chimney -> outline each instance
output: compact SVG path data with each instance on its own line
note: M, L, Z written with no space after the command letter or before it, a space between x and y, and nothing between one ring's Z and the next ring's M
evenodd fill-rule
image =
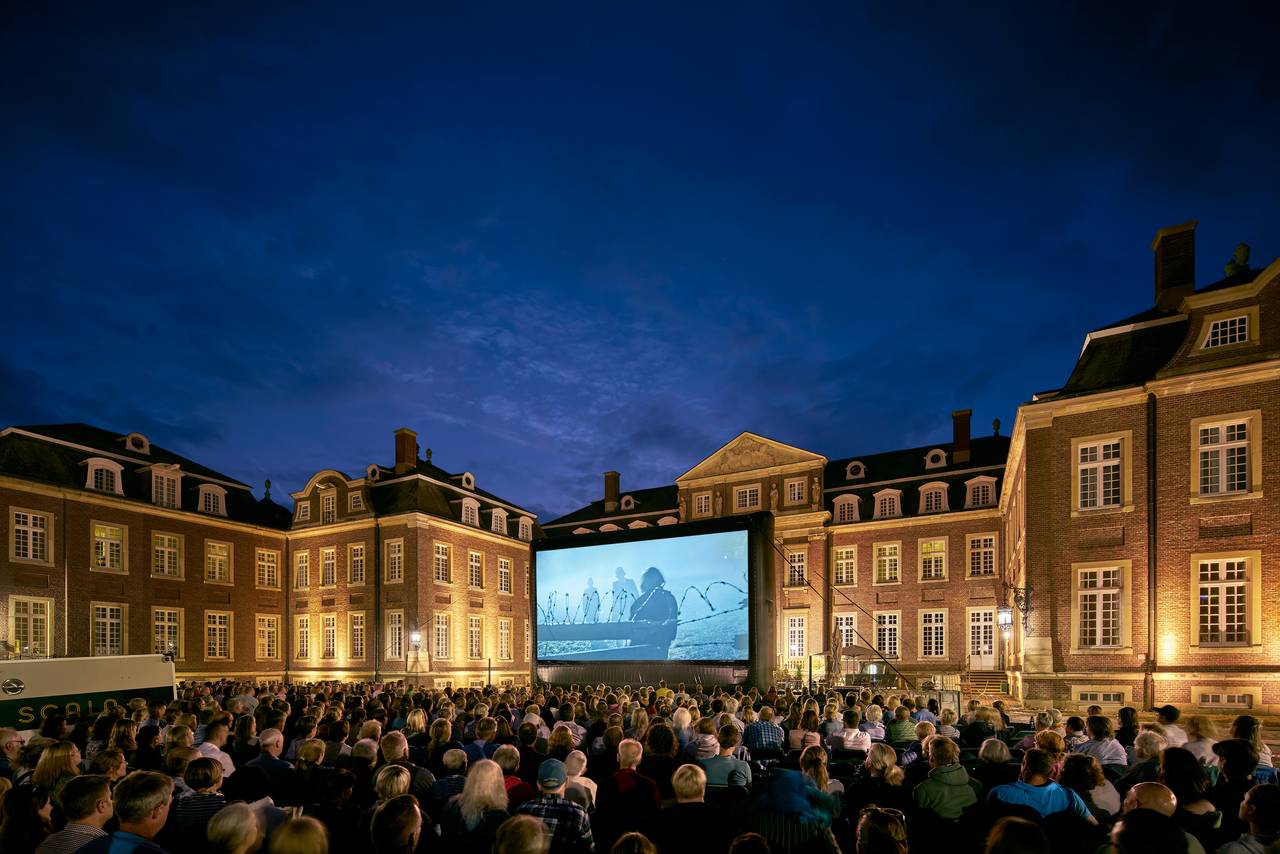
M611 513L615 512L619 509L620 487L620 476L618 472L614 471L608 471L604 473L604 485L605 489L604 500L604 509L606 513Z
M1183 224L1160 229L1153 240L1152 249L1155 254L1155 302L1157 307L1166 310L1175 310L1184 298L1194 293L1195 287L1195 230L1198 221L1191 221Z
M970 461L970 423L971 409L953 411L952 415L953 421L953 443L952 462L957 463L966 463Z
M416 432L408 428L400 428L395 431L395 473L399 475L404 474L416 468L418 453L418 445L416 441Z

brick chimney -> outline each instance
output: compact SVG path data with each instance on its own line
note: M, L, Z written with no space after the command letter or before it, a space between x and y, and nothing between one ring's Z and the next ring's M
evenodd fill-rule
M953 411L952 415L953 423L953 444L952 459L953 463L966 463L970 461L971 454L970 447L970 425L971 409Z
M1155 303L1160 309L1175 310L1184 298L1194 293L1195 287L1195 231L1197 220L1160 229L1153 240L1152 249L1155 254Z
M614 471L608 471L604 473L604 509L606 513L611 513L615 512L619 509L620 487L620 476L618 472Z
M395 431L395 473L399 475L404 474L416 468L418 453L418 445L416 439L416 432L408 428L400 428Z

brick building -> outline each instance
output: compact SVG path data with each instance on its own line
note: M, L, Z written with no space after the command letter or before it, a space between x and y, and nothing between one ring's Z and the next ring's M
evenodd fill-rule
M873 645L907 675L996 674L1029 704L1066 706L1171 703L1190 708L1280 712L1280 613L1264 606L1279 600L1280 458L1280 260L1264 270L1248 269L1246 253L1228 266L1226 278L1197 289L1194 282L1195 222L1158 231L1155 241L1155 296L1153 308L1090 332L1065 384L1020 406L1011 437L970 438L968 411L956 412L951 444L836 460L745 432L668 486L620 494L617 473L605 474L605 497L543 526L551 537L771 509L776 515L778 665L805 672L810 654L849 644Z
M173 649L180 675L314 678L383 676L431 684L524 681L530 670L528 590L529 543L538 531L534 515L477 487L472 473L451 474L421 458L413 431L396 431L394 467L372 465L357 479L329 469L317 473L294 498L292 513L266 496L256 500L247 485L156 446L136 432L123 436L85 424L9 428L0 433L0 489L6 550L0 582L0 617L10 654L72 656L124 654Z

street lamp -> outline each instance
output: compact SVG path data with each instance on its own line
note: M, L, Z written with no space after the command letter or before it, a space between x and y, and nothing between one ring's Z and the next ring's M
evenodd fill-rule
M417 630L412 630L409 637L411 647L416 653L421 647L422 636L421 632Z

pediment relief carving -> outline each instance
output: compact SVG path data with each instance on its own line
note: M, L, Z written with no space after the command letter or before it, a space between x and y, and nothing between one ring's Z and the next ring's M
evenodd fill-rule
M743 434L713 454L682 476L681 480L720 476L790 465L807 463L819 466L825 463L825 459L816 454L749 434Z

